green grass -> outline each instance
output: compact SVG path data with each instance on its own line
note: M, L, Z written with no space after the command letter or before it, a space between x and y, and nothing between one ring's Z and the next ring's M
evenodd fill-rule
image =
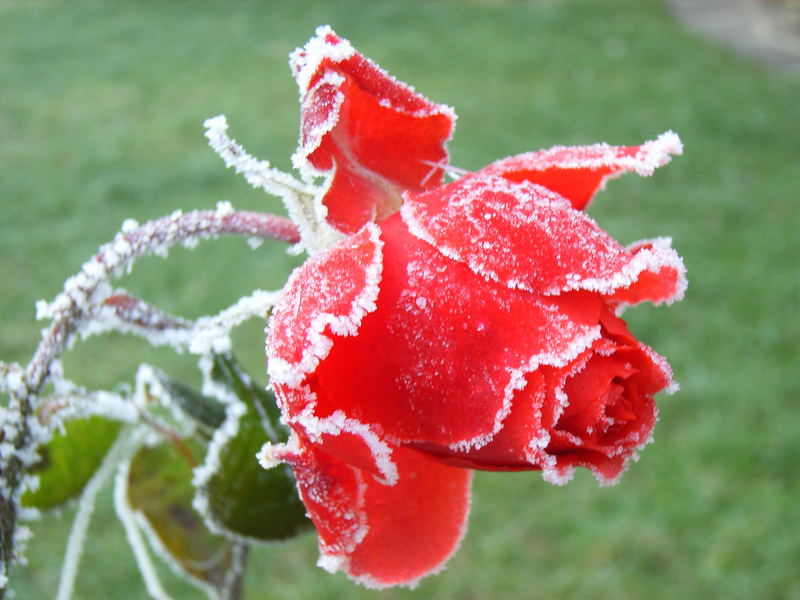
M403 81L459 112L458 129L450 147L454 164L471 170L503 156L551 145L602 141L632 145L673 128L684 140L686 153L649 180L630 175L610 183L590 213L622 242L671 234L689 269L690 286L685 301L670 307L638 307L625 315L636 335L670 358L683 390L663 399L655 440L616 488L599 488L585 472L566 488L551 487L534 474L477 474L470 533L447 570L414 591L371 592L317 569L314 535L256 551L247 583L248 599L370 598L549 599L800 598L797 561L800 556L800 477L799 369L800 277L799 79L774 75L680 29L660 3L629 0L471 3L396 0L389 2L120 2L114 3L4 2L0 11L0 359L26 361L35 347L41 323L34 322L33 302L56 294L64 280L129 217L142 221L179 209L208 208L224 198L241 208L277 211L278 202L252 190L215 158L202 137L202 119L225 112L233 134L253 152L286 169L297 138L297 93L285 62L287 53L310 37L316 24L327 23ZM172 311L192 317L215 312L253 288L277 289L296 260L274 243L252 252L242 240L220 240L161 259L144 259L122 285ZM145 594L106 495L96 515L77 597L142 598ZM193 360L117 336L89 341L69 355L65 367L81 383L102 387L131 376L138 361L157 362L183 378L194 378ZM27 566L14 571L19 598L52 598L71 510L36 523ZM252 372L262 373L263 338L255 323L241 333L236 343ZM201 597L169 579L177 598Z

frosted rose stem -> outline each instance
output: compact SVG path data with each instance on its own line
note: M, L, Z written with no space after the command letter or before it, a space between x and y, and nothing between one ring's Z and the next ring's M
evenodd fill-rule
M215 315L201 317L193 321L171 315L143 300L129 294L124 290L116 290L98 306L94 307L90 325L80 331L82 338L113 331L140 336L153 346L171 345L177 352L187 351L200 355L212 352L226 352L230 346L229 332L247 319L257 316L264 318L281 296L282 290L272 291L256 290Z
M0 411L0 526L0 600L4 598L8 580L8 570L13 557L14 537L25 469L37 460L35 449L41 436L41 429L33 415L34 400L51 373L51 366L73 339L76 332L92 318L92 307L100 305L111 293L109 279L131 269L136 259L149 254L165 255L172 245L179 243L191 246L198 241L224 235L239 235L280 240L292 244L299 243L299 229L288 219L274 215L247 211L234 211L229 203L220 203L216 210L180 212L140 225L126 220L120 233L82 266L80 272L66 281L62 292L50 303L37 303L37 318L52 318L52 324L44 331L39 345L25 370L15 364L0 364L0 392L7 392L10 398L7 406Z
M42 318L54 318L50 328L43 334L43 338L26 370L26 382L30 394L36 394L46 380L52 360L62 352L85 317L89 316L90 308L102 302L111 294L107 284L109 278L131 268L137 258L150 254L165 254L169 247L177 243L192 244L195 240L212 238L222 234L264 237L294 243L299 241L298 230L290 220L274 215L245 211L233 211L228 204L221 204L217 211L194 211L187 213L176 212L169 216L149 222L139 227L125 225L113 241L101 247L98 253L84 264L80 272L66 282L62 293L49 305L41 303L37 306L37 317Z
M249 153L234 139L228 136L228 124L225 115L220 115L208 119L204 122L205 134L211 147L223 160L227 168L233 168L235 172L242 175L249 184L281 199L293 223L298 225L302 249L312 256L341 239L342 235L326 222L327 210L319 199L320 189L311 183L298 180L290 175L272 167L268 161L258 159Z

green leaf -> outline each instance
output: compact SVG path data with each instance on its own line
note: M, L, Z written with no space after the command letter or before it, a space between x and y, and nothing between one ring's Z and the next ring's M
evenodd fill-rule
M258 463L255 456L267 439L258 421L244 416L240 422L238 434L224 445L220 452L220 466L206 483L204 491L208 500L208 509L217 524L238 535L265 541L281 540L295 536L308 528L310 524L305 515L305 509L298 496L294 481L288 470L281 467L265 470Z
M263 419L268 420L270 425L275 429L274 434L276 438L272 441L286 441L288 437L288 432L280 422L280 414L275 396L262 386L255 384L250 376L246 374L232 355L228 354L215 354L214 359L214 364L211 375L215 380L231 389L238 398Z
M165 550L190 581L200 582L221 590L227 572L231 565L232 542L224 537L211 533L200 516L191 505L194 492L192 484L192 464L187 454L200 455L203 450L196 442L187 439L186 446L179 449L172 443L163 443L153 447L142 447L131 460L127 483L127 494L131 508L143 515Z
M236 435L222 443L218 453L219 466L198 492L206 497L210 515L217 525L237 535L264 541L273 541L293 537L310 527L310 522L305 515L305 508L299 498L290 469L281 467L265 470L258 463L255 457L265 442L285 441L288 437L286 430L278 421L279 412L272 394L260 388L242 371L231 356L216 356L213 377L233 391L244 404L246 411L240 418Z
M121 429L122 423L98 416L68 420L64 425L64 432L56 431L50 441L39 448L40 461L31 468L30 472L39 474L39 486L35 491L27 490L21 500L23 506L45 510L54 508L79 495L100 465Z
M225 406L217 400L204 395L190 387L172 378L160 371L156 371L156 375L163 386L180 410L199 423L213 430L220 426L225 418Z

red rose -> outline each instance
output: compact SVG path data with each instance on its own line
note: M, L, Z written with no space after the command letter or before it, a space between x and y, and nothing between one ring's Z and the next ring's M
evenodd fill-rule
M388 107L421 122L442 114L357 54L326 28L295 57L304 105L301 155L319 169L329 164L332 183L322 202L334 216L330 223L350 236L306 262L293 273L271 320L267 351L271 383L293 436L287 445L266 446L260 458L266 467L285 461L293 467L299 491L319 534L321 565L375 587L411 583L443 567L466 529L471 469L541 470L549 482L564 483L577 465L587 467L605 484L614 481L649 438L657 415L652 395L672 385L668 363L633 337L613 309L647 300L657 303L679 299L685 286L683 263L664 239L622 247L581 211L607 178L632 170L647 175L681 147L672 133L639 147L615 148L605 145L556 149L506 159L444 186L439 172L420 178L420 156L394 155L392 129L378 132L381 120L400 116L375 116L376 107ZM427 153L429 166L446 157L442 128L425 125L412 132ZM340 95L335 102L310 101L323 80L342 84L324 97ZM337 194L342 176L351 190L367 190L349 214L348 196ZM387 188L403 190L400 212L389 209ZM321 113L340 111L350 105L346 123ZM362 129L357 124L362 106L369 118Z

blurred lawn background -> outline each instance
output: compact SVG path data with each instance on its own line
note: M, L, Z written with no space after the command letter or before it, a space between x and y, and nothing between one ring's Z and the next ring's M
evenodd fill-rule
M28 362L43 324L34 321L34 300L54 297L63 283L129 216L142 222L178 209L207 208L228 199L238 208L279 212L279 202L251 189L213 154L202 135L203 119L224 112L235 136L254 154L288 170L297 135L297 92L286 63L288 51L308 40L317 24L328 23L386 69L430 98L456 107L460 120L450 148L454 165L474 170L500 157L557 144L636 144L673 128L685 142L685 154L647 180L631 174L610 183L589 212L622 242L670 234L688 266L690 285L685 301L670 307L639 307L625 314L635 334L670 359L683 390L660 398L661 416L653 443L615 488L599 488L587 472L565 487L548 486L537 474L477 474L469 534L445 573L424 581L417 590L368 591L316 568L315 536L255 550L247 582L247 599L361 598L548 599L800 598L800 416L800 351L800 233L800 78L769 73L681 29L660 1L425 2L404 0L379 2L1 2L0 20L0 359ZM241 239L225 239L141 261L121 285L174 313L192 317L215 313L251 289L278 289L297 260L272 243L252 252ZM77 591L78 598L142 599L146 594L106 493L95 515ZM83 384L102 388L132 377L139 360L162 365L175 375L196 382L193 358L151 349L134 338L111 336L82 344L65 359L67 374ZM13 571L18 599L53 597L72 508L34 524L28 567ZM263 373L263 325L253 322L236 336L238 352L254 374ZM203 597L167 574L167 584L177 599Z

